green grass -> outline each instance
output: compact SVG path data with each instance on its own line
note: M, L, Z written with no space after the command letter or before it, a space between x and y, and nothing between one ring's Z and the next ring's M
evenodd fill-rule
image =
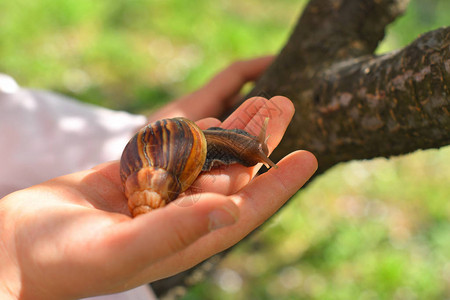
M295 197L250 240L241 244L223 262L213 276L191 290L185 299L450 299L450 147L437 150L420 151L403 157L350 163L339 165L317 179ZM88 102L112 108L138 112L150 110L199 87L216 72L234 60L277 52L283 45L305 1L235 1L206 1L156 0L127 1L83 0L0 1L0 72L11 74L21 85L58 91ZM446 0L417 0L412 2L406 14L389 27L388 34L378 51L380 53L404 46L422 33L448 24L450 17L450 2Z

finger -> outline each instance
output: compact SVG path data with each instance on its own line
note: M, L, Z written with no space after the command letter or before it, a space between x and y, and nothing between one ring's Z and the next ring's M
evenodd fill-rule
M122 274L134 274L150 264L175 253L187 247L201 237L215 230L235 223L239 215L239 211L234 203L224 196L212 194L203 194L194 205L187 207L181 207L173 202L163 209L159 209L126 222L113 226L103 239L102 243L103 247L102 261L107 260L121 258L120 265L121 269L116 271Z
M222 124L222 127L228 129L238 128L241 129L245 129L245 128L249 122L268 101L265 97L252 97L243 102Z
M254 97L247 100L221 124L223 128L238 128L243 129L255 136L258 136L263 126L265 119L269 117L269 126L267 131L267 135L271 135L272 139L268 144L270 149L273 149L279 142L294 114L295 109L292 103L288 98L280 96L276 96L268 100L262 97ZM284 129L282 131L278 131L279 127ZM277 137L274 140L273 137Z
M264 125L265 119L269 117L269 124L266 133L266 137L269 137L267 144L270 152L279 144L295 112L295 109L292 103L287 97L277 96L268 100L248 122L245 128L246 131L256 136L259 135Z
M148 117L149 122L164 118L170 118L179 116L189 118L187 119L195 120L211 116L219 117L225 110L230 108L236 98L235 97L239 92L245 83L256 79L267 67L273 61L273 56L263 57L234 63L211 79L206 85L190 95L185 96L163 107Z
M239 61L235 62L218 74L205 86L204 90L219 98L229 98L238 93L244 84L250 81L257 79L273 60L275 56L266 56L253 59Z
M295 112L295 109L292 103L287 97L277 96L268 100L261 97L254 97L247 100L222 123L221 127L229 129L237 128L245 130L254 136L258 136L263 126L265 119L269 117L269 122L266 135L270 135L268 143L269 149L272 150L277 146L281 139Z
M314 155L307 151L297 151L290 154L278 163L279 169L272 168L267 172L257 177L236 195L233 199L240 208L243 220L241 224L247 227L249 230L269 217L277 210L294 194L301 188L317 169L317 161ZM249 223L245 225L245 218Z
M317 168L317 160L311 153L304 151L297 151L285 157L278 163L279 168L270 170L266 173L254 179L243 191L236 195L230 196L239 208L240 213L238 222L233 225L203 237L176 255L167 258L153 265L152 268L143 272L159 272L168 276L189 268L209 257L228 248L238 242L266 220L272 215L291 197L295 194L312 175Z
M273 60L275 56L266 56L253 59L238 61L233 63L215 76L202 88L196 92L197 103L202 102L204 107L198 112L203 111L212 116L218 116L225 110L230 108L236 102L237 96L242 88L246 83L257 79Z
M225 120L222 126L228 128L239 128L244 129L250 132L254 135L259 135L266 117L270 118L267 130L267 134L270 136L268 140L268 147L270 152L278 145L294 113L294 107L288 98L278 96L273 98L269 101L262 98L252 98L243 103L236 111L235 113ZM247 184L256 173L261 165L251 168L247 168L238 164L234 164L224 168L214 169L206 173L202 173L200 177L195 182L190 192L194 193L203 192L211 192L229 195L237 191Z
M275 57L274 55L268 55L251 59L238 61L230 65L229 69L231 69L231 73L235 76L241 76L246 82L257 79L267 68L273 61Z
M221 121L215 118L204 118L206 119L202 119L195 122L197 125L198 126L203 130L207 129L211 127L218 127L221 125Z

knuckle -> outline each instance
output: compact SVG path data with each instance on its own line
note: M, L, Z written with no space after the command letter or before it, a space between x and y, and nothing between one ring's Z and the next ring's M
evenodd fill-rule
M195 238L196 234L192 228L186 227L178 223L175 224L171 232L171 235L167 240L169 250L173 253L185 248L190 245Z

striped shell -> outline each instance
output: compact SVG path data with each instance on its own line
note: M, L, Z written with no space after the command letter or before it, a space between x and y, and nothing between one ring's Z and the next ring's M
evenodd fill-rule
M203 132L192 121L182 118L164 119L148 125L140 130L128 143L123 152L120 163L120 176L125 189L125 194L128 199L128 206L133 216L145 213L153 209L165 206L169 202L175 199L191 185L200 173L205 162L207 146Z

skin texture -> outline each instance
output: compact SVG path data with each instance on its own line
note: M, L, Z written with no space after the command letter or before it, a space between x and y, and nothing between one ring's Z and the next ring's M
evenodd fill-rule
M255 178L259 165L251 168L235 165L202 174L187 193L165 207L133 219L130 215L119 177L119 165L117 161L103 164L92 169L56 178L47 182L13 193L0 200L0 299L70 299L122 291L178 273L235 244L274 213L307 181L317 168L317 161L313 155L304 151L297 151L287 156L278 163L279 167ZM228 128L240 128L250 132L258 132L266 116L270 117L267 133L269 150L273 150L280 141L294 113L293 104L285 97L274 97L270 101L262 98L252 98L245 102L223 123L214 118L203 119L196 123L203 129L213 126Z

